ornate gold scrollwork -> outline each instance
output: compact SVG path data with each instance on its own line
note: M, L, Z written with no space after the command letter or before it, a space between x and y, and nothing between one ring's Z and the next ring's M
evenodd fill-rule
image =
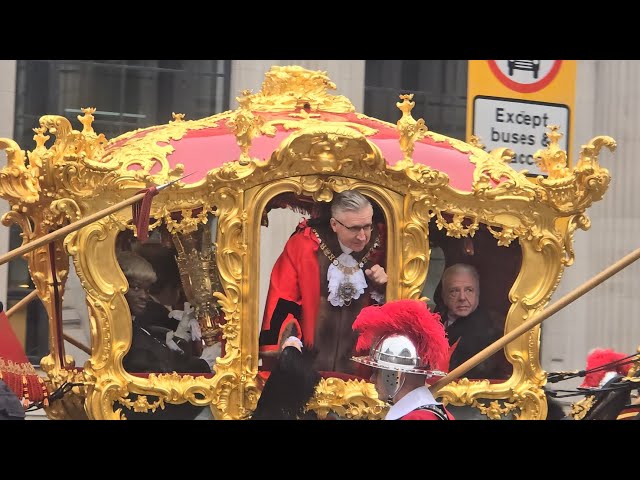
M281 119L266 121L261 125L261 130L265 135L274 136L276 131L275 126L280 124L286 130L296 130L308 128L320 127L324 128L329 123L333 123L337 126L343 126L351 128L361 133L366 136L370 136L375 135L379 131L368 126L352 122L329 122L324 119L320 119L321 115L307 112L306 110L300 110L299 112L289 113L288 116L291 119Z
M560 150L557 144L561 134L557 131L557 127L551 126L551 131L548 135L551 141L546 150L539 150L535 155L549 171L549 178L538 177L538 182L545 190L548 196L549 202L554 208L565 215L583 213L593 202L601 199L608 187L610 180L610 176L608 170L599 166L598 156L602 148L606 147L611 151L615 151L617 144L611 137L603 136L594 137L588 144L582 146L577 165L570 171L566 166L566 153Z
M327 90L336 90L336 85L329 78L326 71L311 71L298 66L272 66L265 76L261 91L251 96L252 109L256 111L268 111L275 112L307 107L311 110L319 110L335 113L347 113L355 111L353 104L344 96L329 95Z
M30 160L29 166L26 166L24 151L21 150L17 143L12 140L4 138L0 138L0 149L5 150L8 158L7 166L0 171L0 191L4 199L16 204L21 201L28 204L32 204L36 202L40 199L39 171L38 167L35 163L32 169Z
M377 393L374 386L368 382L351 380L347 381L335 378L322 379L317 387L315 397L307 404L307 410L315 411L319 419L325 419L332 410L343 418L354 419L382 419L386 413L388 406L377 399Z
M592 395L584 398L572 404L572 408L570 414L574 420L581 420L585 417L592 407L596 398Z

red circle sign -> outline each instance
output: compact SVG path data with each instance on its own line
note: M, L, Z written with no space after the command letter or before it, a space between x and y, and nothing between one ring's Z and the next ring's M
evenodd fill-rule
M551 83L558 73L562 64L562 60L487 60L488 64L491 70L501 83L510 89L520 93L531 93L539 91Z

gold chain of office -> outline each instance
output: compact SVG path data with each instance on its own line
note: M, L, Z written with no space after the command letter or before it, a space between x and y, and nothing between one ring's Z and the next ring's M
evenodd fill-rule
M377 237L374 243L367 253L362 258L360 262L356 266L350 267L343 265L331 251L315 229L311 229L320 242L319 247L332 264L338 268L344 275L350 275L363 268L366 263L368 262L369 258L375 249L380 245L379 241L379 237Z

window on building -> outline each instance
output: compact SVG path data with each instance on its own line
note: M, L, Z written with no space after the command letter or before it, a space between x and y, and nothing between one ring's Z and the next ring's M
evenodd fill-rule
M39 118L44 115L60 115L69 119L74 129L82 129L77 116L82 115L81 108L95 107L93 127L97 133L103 133L108 140L132 130L167 123L172 119L172 112L184 113L186 119L197 119L213 115L229 109L230 78L230 60L19 60L17 64L14 139L25 150L32 150L35 145L33 128L39 127ZM39 302L33 302L26 315L22 338L25 343L25 349L32 362L39 363L41 357L48 352L48 323L45 310ZM24 259L16 259L9 263L8 307L27 295L33 288ZM22 241L18 227L13 225L10 235L10 249L18 248Z
M461 140L465 140L466 126L467 79L468 60L366 60L364 114L393 123L401 117L401 112L396 106L400 94L414 93L415 106L411 114L416 119L423 118L429 130Z

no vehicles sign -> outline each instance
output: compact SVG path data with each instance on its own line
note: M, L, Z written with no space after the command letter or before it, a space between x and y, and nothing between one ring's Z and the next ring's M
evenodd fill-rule
M516 153L511 166L517 170L527 169L530 174L547 174L539 169L533 156L538 150L548 147L548 139L546 134L550 125L559 125L561 132L569 132L570 111L568 106L564 105L481 96L475 96L474 103L473 133L479 137L488 151L506 146ZM565 152L568 148L568 134L560 138L560 146Z
M576 61L562 60L470 60L469 65L467 116L467 141L475 134L488 151L505 147L514 151L516 155L511 165L515 170L527 170L531 175L546 174L540 170L533 157L536 152L548 146L547 134L551 125L558 125L561 135L559 146L567 153L571 167L570 153L574 118Z

